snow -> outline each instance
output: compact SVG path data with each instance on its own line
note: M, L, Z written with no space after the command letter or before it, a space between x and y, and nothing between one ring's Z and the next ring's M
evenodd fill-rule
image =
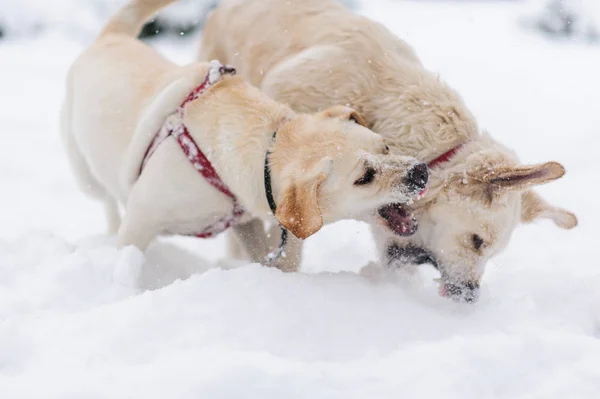
M164 238L152 244L145 255L133 248L116 249L114 237L105 236L102 206L85 198L76 188L59 139L57 124L66 68L82 48L83 38L69 39L63 30L49 30L32 40L0 41L1 126L0 168L3 172L0 217L0 388L1 398L398 398L599 398L600 392L600 269L594 247L598 245L597 162L600 99L597 88L600 54L595 47L575 42L553 43L518 28L524 5L514 2L459 3L374 1L362 4L364 13L381 21L413 44L427 65L460 91L483 127L518 152L524 162L562 161L569 172L564 179L538 189L549 201L576 212L581 223L574 231L562 231L547 221L517 229L507 251L488 264L479 303L472 306L455 304L437 296L433 271L423 267L416 275L382 274L369 265L360 275L356 271L375 259L375 249L364 224L349 221L329 226L307 241L302 273L287 274L265 267L224 262L224 239ZM166 55L183 63L195 55L195 41L154 41Z

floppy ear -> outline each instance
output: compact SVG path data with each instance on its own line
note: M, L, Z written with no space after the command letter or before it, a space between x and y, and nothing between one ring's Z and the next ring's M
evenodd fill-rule
M297 237L301 239L305 239L320 230L323 224L323 219L321 210L318 200L318 193L320 186L327 177L327 171L322 170L314 174L312 178L299 180L294 180L283 189L278 202L275 216L280 224Z
M543 164L533 165L516 166L502 167L491 171L483 176L483 182L495 188L510 190L524 190L534 186L544 184L562 177L565 173L565 169L560 163L554 162L548 162Z
M577 217L572 213L560 208L553 207L546 202L536 193L530 190L527 190L522 195L522 200L521 221L524 223L528 223L540 218L547 218L552 220L559 227L566 229L570 229L576 226L578 223Z
M343 119L350 120L362 126L367 127L367 124L364 118L357 111L352 108L344 106L339 105L328 108L320 113L326 117L337 117Z

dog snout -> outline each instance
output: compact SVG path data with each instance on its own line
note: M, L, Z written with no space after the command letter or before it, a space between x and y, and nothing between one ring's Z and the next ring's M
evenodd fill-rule
M427 164L421 162L412 166L409 170L405 179L405 183L410 190L413 191L419 192L425 189L428 181L428 169Z
M454 300L459 302L472 303L476 302L479 298L480 287L478 282L468 281L467 282L455 283L446 282L444 286L444 290L447 296Z

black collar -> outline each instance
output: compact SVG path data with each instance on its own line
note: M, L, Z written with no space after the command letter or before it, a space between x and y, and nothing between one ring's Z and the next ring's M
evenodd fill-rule
M273 196L271 174L269 162L271 153L270 149L267 149L264 165L264 183L266 198L271 211L274 217L276 212L277 206ZM288 231L284 227L280 225L281 233L280 245L273 251L268 254L265 259L268 264L278 259L282 256L285 256L285 248L287 243ZM277 130L273 134L270 145L274 142L276 138Z
M269 163L270 159L271 152L268 147L265 157L264 166L264 184L266 196L271 212L275 215L276 210L277 206L273 196L271 176ZM277 131L275 131L272 136L271 143L275 142Z

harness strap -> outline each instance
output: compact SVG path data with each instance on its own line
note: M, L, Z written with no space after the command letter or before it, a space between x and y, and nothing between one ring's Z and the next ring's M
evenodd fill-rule
M154 137L144 156L140 169L141 174L149 159L164 140L171 136L175 137L179 145L193 167L216 189L233 200L233 208L231 214L225 216L195 235L200 238L212 237L224 231L238 221L245 212L237 198L222 180L206 156L200 149L183 122L185 105L195 100L202 94L220 80L225 75L234 75L236 71L233 67L221 64L217 61L211 61L211 66L203 82L189 94L172 115L169 116L161 128Z

